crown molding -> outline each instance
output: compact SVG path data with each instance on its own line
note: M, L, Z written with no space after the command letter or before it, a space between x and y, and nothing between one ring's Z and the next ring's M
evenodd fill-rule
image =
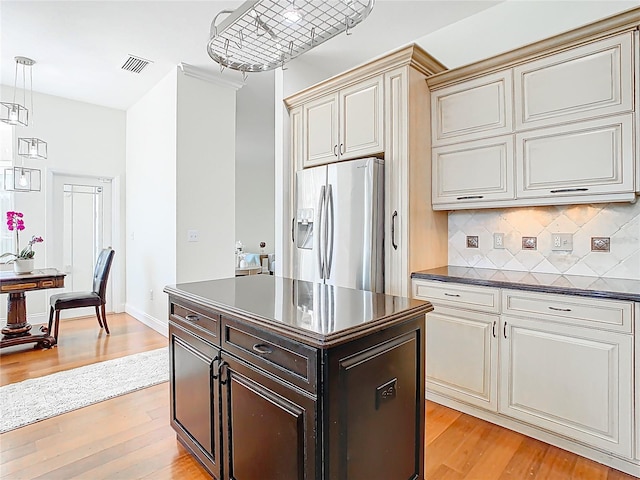
M335 91L366 79L403 66L409 66L417 70L427 77L446 70L446 67L426 52L419 45L411 44L342 73L307 88L284 99L285 106L290 109L307 102L312 99Z
M181 62L178 66L182 73L188 76L202 80L223 87L232 88L237 91L244 86L243 82L222 77L210 72L210 71Z
M554 53L602 38L638 28L640 24L640 8L637 7L564 33L559 34L501 54L431 76L426 80L431 90L446 86L482 75L509 68L540 56Z

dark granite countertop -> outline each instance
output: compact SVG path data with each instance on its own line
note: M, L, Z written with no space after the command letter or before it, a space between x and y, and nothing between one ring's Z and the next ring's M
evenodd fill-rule
M541 292L623 300L630 300L640 302L640 280L619 279L611 278L527 272L447 266L412 273L412 278L445 282L453 282L467 284Z
M323 347L340 343L346 338L373 332L403 321L408 317L428 313L433 307L429 302L377 293L266 275L253 275L232 278L179 284L165 287L164 291L169 294L224 313L233 315L312 346Z

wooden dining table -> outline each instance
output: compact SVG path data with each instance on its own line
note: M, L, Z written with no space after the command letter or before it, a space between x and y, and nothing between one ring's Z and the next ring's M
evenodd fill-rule
M32 332L32 326L27 322L26 305L26 292L36 290L64 287L64 281L66 274L53 268L37 269L27 274L17 274L12 271L0 271L0 293L8 293L7 323L1 330L0 348L28 343L36 343L35 348L49 348L55 345L56 341L45 325L40 326L37 332Z

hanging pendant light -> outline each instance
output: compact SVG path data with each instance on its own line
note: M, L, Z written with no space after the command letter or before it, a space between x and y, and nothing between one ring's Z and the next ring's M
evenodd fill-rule
M18 139L18 155L24 157L34 159L47 159L47 143L39 138L29 137L30 138L22 137ZM34 60L23 57L16 57L17 62L19 58L24 62L23 64L28 66L29 70L30 88L30 100L31 118L30 125L32 129L35 125L35 118L33 96L33 90L32 67L36 63Z
M16 63L14 81L13 102L0 102L0 120L11 125L16 125L27 126L29 122L29 113L26 107L26 78L25 69L33 64L33 60L19 56L14 58ZM19 68L20 64L22 75L22 92L23 100L22 104L17 102Z

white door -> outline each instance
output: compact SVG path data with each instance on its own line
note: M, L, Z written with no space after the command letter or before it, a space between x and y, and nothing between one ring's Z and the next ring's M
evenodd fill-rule
M97 258L101 249L112 245L112 185L109 179L63 175L54 173L52 185L52 208L50 212L53 241L49 251L49 265L67 273L64 291L92 291L93 273ZM75 317L95 314L95 309L91 307L71 310L63 313L63 317ZM106 310L113 311L112 302L112 276L108 283ZM50 293L60 293L61 289Z

